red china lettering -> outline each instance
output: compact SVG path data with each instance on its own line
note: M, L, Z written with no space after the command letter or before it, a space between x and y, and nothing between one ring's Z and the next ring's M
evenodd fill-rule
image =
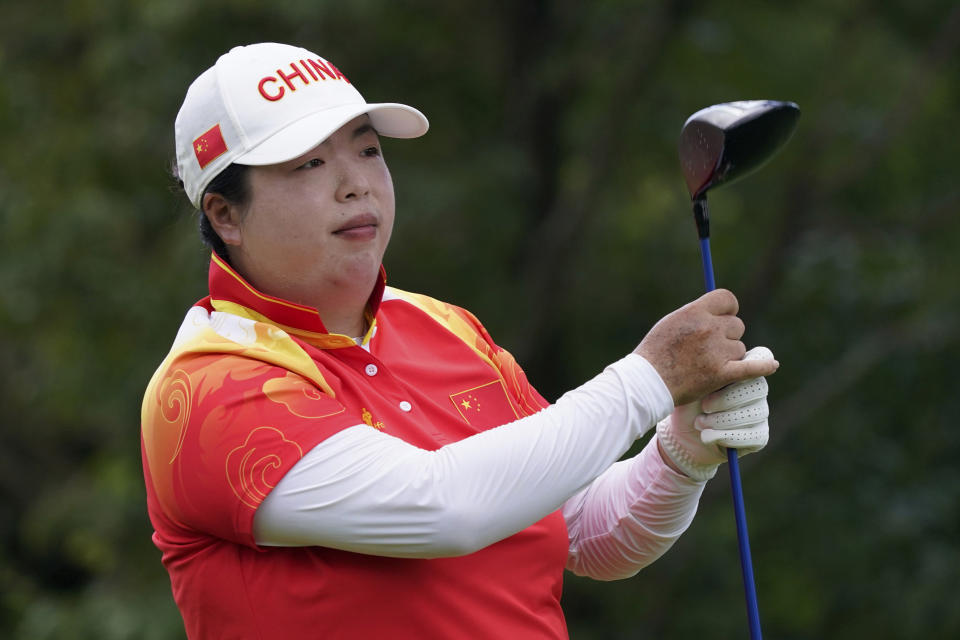
M277 69L277 73L284 81L291 91L296 91L296 87L293 85L292 80L298 77L302 80L305 85L309 85L310 81L298 67L295 62L291 62L290 67L294 72L290 74L285 74L281 69Z
M299 78L305 86L317 81L324 81L328 79L339 80L350 83L349 79L331 63L321 58L292 61L289 65L292 72L287 74L281 69L276 70L277 76L265 76L258 82L258 91L263 98L270 101L279 101L287 94L286 88L293 92L297 90L292 80ZM286 86L280 85L281 79Z
M283 96L285 91L282 86L278 88L278 92L272 95L267 93L265 89L265 84L269 82L275 83L278 82L277 78L271 76L267 76L260 80L258 85L259 93L266 99L272 101L280 100Z

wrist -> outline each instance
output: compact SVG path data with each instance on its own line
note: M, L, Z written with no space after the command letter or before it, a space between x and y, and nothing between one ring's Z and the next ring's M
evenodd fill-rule
M711 479L716 473L720 463L710 460L704 460L702 456L692 453L691 448L698 451L704 446L699 443L699 433L676 433L672 423L675 416L670 417L657 424L656 435L660 449L665 459L670 461L686 475L697 481L705 481ZM696 444L689 440L696 439Z
M656 438L657 447L659 454L665 465L674 471L682 475L689 477L666 453L663 448L663 446L659 438Z

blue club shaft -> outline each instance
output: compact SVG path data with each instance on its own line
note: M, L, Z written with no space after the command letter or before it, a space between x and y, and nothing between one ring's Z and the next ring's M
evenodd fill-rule
M751 640L762 640L762 636L751 555L737 450L731 448L727 450L728 462L743 582ZM709 217L705 196L694 202L694 209L700 240L701 256L706 292L716 289L709 237Z
M710 245L710 241L709 236L700 239L701 256L703 273L705 282L705 289L707 293L716 289L715 282Z

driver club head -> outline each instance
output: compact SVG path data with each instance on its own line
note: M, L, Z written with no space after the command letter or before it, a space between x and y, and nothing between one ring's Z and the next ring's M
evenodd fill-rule
M679 146L681 165L692 201L702 198L708 190L716 186L729 183L745 176L762 166L791 136L800 114L799 108L795 103L769 100L751 100L717 104L700 110L689 117L681 130Z

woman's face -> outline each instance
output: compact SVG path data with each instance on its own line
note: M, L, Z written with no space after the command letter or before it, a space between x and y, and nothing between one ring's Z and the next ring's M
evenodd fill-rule
M317 306L317 296L336 297L339 293L357 288L369 294L373 287L392 232L395 210L392 180L382 155L378 136L365 114L343 126L317 147L295 159L281 164L249 168L250 199L243 210L239 227L239 243L231 242L231 259L240 273L262 292L302 304Z

